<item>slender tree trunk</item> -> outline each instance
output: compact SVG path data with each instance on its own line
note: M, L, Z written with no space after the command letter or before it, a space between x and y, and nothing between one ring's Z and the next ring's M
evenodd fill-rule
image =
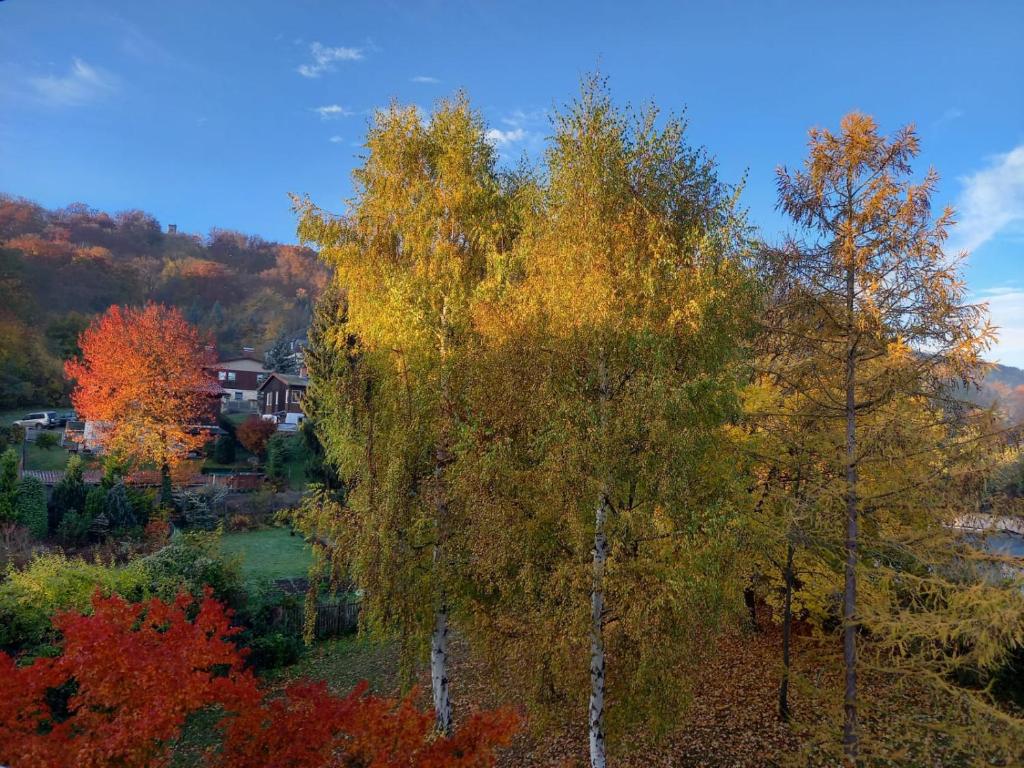
M603 632L604 592L603 582L608 550L605 526L609 504L609 487L606 482L601 490L595 512L594 546L592 556L591 620L590 635L591 642L590 673L591 688L588 712L588 731L591 768L606 768L606 749L604 725L605 671L605 658ZM600 439L604 440L606 432L607 404L610 395L603 349L599 363L600 393L599 398Z
M790 658L792 623L792 598L794 577L793 572L794 547L791 540L787 544L787 553L784 577L785 584L782 635L782 646L783 672L779 690L778 711L780 719L784 722L788 722L790 713L788 699L788 695L790 676Z
M857 577L856 573L858 540L857 490L858 476L856 460L856 347L854 321L854 267L851 260L846 277L847 321L848 342L846 356L846 498L847 528L845 546L846 551L843 640L845 673L843 748L845 762L851 766L856 765L858 753L857 683L857 663L856 640L857 627L856 598Z
M161 482L160 501L161 505L171 505L173 501L172 489L169 464L166 462L161 463Z
M606 764L604 722L605 658L603 636L603 622L604 600L603 580L608 548L604 527L607 514L607 487L602 492L595 512L595 529L592 572L591 609L591 654L590 667L591 689L589 704L589 743L592 768L605 768Z
M445 469L453 460L448 448L448 426L451 414L449 382L445 368L447 353L447 339L443 336L440 351L442 369L441 396L444 423L435 451L434 477L437 492L435 511L436 541L433 551L434 577L438 584L439 598L435 612L434 628L431 637L431 679L436 729L447 737L452 734L452 709L449 691L448 662L448 638L449 608L445 589L444 560L444 547L447 538L449 507L445 476ZM442 322L446 315L442 310Z
M452 711L449 693L448 666L448 608L443 602L435 612L435 624L431 639L431 678L436 727L438 731L449 737L452 731Z

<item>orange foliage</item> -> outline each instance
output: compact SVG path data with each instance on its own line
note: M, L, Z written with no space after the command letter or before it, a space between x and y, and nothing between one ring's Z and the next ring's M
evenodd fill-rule
M418 711L408 698L401 702L366 695L365 683L343 698L330 693L324 684L302 682L290 685L281 696L265 697L252 673L243 667L243 654L231 640L238 630L230 625L229 612L206 595L193 621L187 617L196 610L190 598L183 596L169 604L157 600L131 605L119 597L103 598L96 594L90 617L67 612L54 621L63 634L63 654L18 667L11 657L0 653L0 761L14 768L42 765L94 767L116 765L126 768L166 765L169 745L180 733L188 714L215 705L222 707L223 748L209 754L209 762L222 768L363 766L367 768L472 768L493 765L495 748L509 742L519 719L510 710L476 714L450 739L435 736L432 716ZM54 688L68 691L67 701L59 702L52 692Z
M65 373L77 383L71 398L81 418L109 424L102 432L103 446L139 463L153 462L158 466L174 466L189 452L202 446L208 437L190 426L204 422L219 388L204 367L212 362L196 329L185 321L177 309L149 303L144 309L112 307L85 330L79 340L82 356L65 363Z

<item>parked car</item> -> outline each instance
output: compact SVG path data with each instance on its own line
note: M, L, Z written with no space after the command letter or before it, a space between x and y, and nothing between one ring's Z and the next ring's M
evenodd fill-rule
M277 431L296 432L304 419L304 414L289 412L283 415L283 419L278 424Z
M24 417L13 422L13 424L27 429L32 428L46 428L56 426L57 422L57 412L49 411L47 412L41 412L29 413Z

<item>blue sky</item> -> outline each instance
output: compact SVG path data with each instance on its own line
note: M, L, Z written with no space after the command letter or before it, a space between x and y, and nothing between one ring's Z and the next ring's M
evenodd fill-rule
M56 207L78 200L103 209L143 208L186 231L205 232L215 225L294 242L294 223L286 193L307 193L327 208L341 210L369 113L394 98L428 107L437 98L464 87L487 120L504 158L538 153L548 132L547 112L573 96L581 74L600 66L618 100L638 105L651 100L667 111L687 110L693 139L717 157L724 180L736 181L748 174L744 200L755 223L771 238L786 226L775 211L774 168L802 160L809 126L836 126L843 113L856 108L875 115L885 130L916 122L924 145L918 168L934 165L943 177L936 203L956 205L962 222L953 244L972 250L967 275L973 297L987 300L1004 336L994 358L1024 366L1024 2L768 2L451 2L177 1L173 3L1 0L0 5L0 190Z

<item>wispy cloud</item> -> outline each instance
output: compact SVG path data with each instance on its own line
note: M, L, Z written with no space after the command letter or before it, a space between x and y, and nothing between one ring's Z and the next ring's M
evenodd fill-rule
M119 82L113 75L78 58L74 58L67 74L63 76L42 76L29 78L29 84L40 99L54 106L79 106L93 101L117 90Z
M430 76L422 75L417 75L411 78L411 82L415 83L424 84L438 84L441 82L438 78Z
M526 138L527 134L525 130L521 128L515 128L507 130L492 128L486 132L485 136L487 140L497 147L501 148L521 141Z
M952 232L952 245L958 249L973 251L1001 233L1014 231L1024 226L1024 143L1005 154L995 156L987 167L970 176L960 178L964 187L957 204L960 223Z
M334 143L340 143L344 141L343 137L339 135L334 135L329 138L329 142Z
M354 114L350 109L337 104L331 104L313 108L313 111L320 115L321 119L327 120L350 116Z
M1013 285L995 287L982 291L975 299L988 302L992 323L998 327L999 341L989 355L996 361L1024 368L1024 288Z
M965 113L960 108L947 108L938 119L933 122L933 127L938 127L959 119L964 116Z
M341 61L357 61L364 58L363 49L351 47L336 47L326 46L318 42L313 42L310 46L311 63L300 65L296 71L301 75L308 78L317 78L326 72L334 70L335 63Z

